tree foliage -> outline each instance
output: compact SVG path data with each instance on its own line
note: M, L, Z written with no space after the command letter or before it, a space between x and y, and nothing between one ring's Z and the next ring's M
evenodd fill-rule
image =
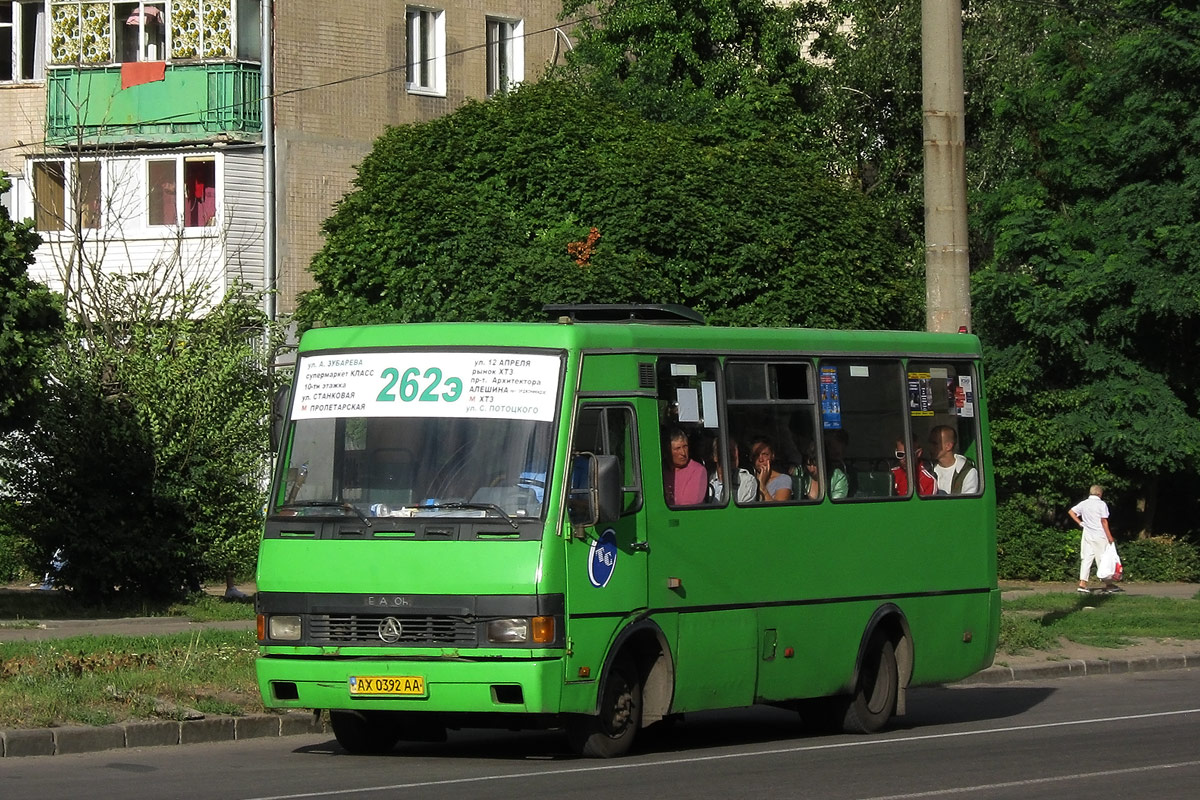
M5 440L0 451L0 482L11 502L0 507L8 528L28 532L44 564L58 547L67 561L61 579L86 602L122 595L159 599L174 598L203 579L247 570L254 560L264 499L261 478L267 444L266 422L270 392L263 363L261 338L264 320L253 298L233 292L208 315L160 319L134 318L105 326L112 336L92 336L96 329L70 322L62 345L52 351L48 383L38 421ZM107 290L120 292L119 278Z
M30 225L11 221L7 208L0 206L0 362L3 366L3 377L0 381L0 431L9 429L28 416L36 400L41 384L42 356L62 328L62 315L58 299L45 287L29 279L27 271L40 240ZM8 188L8 181L0 174L0 194Z
M568 74L591 88L598 95L636 110L648 119L695 122L723 117L732 118L751 129L759 122L778 124L797 112L813 109L818 68L803 55L808 22L800 4L777 4L762 0L603 0L598 4L580 0L565 0L564 16L596 10L594 15L585 17L574 33L579 41L567 54Z
M1050 413L1012 424L1013 437L1061 440L1067 458L1088 453L1120 482L1135 486L1151 529L1160 481L1200 468L1200 373L1184 355L1200 344L1200 104L1193 88L1200 79L1199 14L1175 4L1131 0L1118 4L1115 17L1063 15L1051 21L1031 60L1032 81L1011 91L996 108L997 120L1007 128L1015 157L1022 165L981 195L979 225L994 246L994 257L975 277L976 318L994 354L993 396L998 403L1046 408ZM1030 483L1053 485L1055 475L1032 474Z
M718 323L863 327L909 327L918 317L919 278L875 206L858 191L827 175L822 158L789 135L748 140L717 123L655 122L572 83L549 80L484 103L474 103L434 122L389 129L360 167L355 191L343 199L324 227L328 242L311 265L317 288L302 299L298 317L332 323L482 319L540 319L542 304L554 302L677 302L692 305Z

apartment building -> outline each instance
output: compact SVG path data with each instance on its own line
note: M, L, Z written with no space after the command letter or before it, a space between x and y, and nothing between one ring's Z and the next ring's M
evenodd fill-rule
M306 267L321 244L320 225L350 186L355 168L387 126L429 120L516 84L535 79L569 47L568 28L558 20L559 0L463 0L417 4L387 0L153 0L0 0L0 166L14 183L2 200L16 218L33 218L44 240L30 274L56 288L93 271L134 275L163 274L212 286L214 298L233 281L278 289L275 306L280 314L294 310L297 294L312 286ZM274 33L265 43L273 56L264 70L263 11ZM272 86L273 104L263 107L264 86ZM264 152L274 153L273 169L265 169Z

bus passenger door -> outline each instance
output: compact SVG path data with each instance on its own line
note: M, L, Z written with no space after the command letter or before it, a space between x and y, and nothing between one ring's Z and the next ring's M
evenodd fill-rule
M599 677L608 646L626 618L646 608L648 547L641 513L642 497L635 411L631 405L608 401L600 403L582 403L578 410L571 446L572 452L616 456L620 464L622 488L622 513L617 520L571 531L567 544L567 587L566 608L571 655L568 661L567 682L584 675L583 667L592 679Z

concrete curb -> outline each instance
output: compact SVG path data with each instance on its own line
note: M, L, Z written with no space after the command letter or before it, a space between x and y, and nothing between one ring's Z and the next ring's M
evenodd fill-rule
M264 714L239 717L217 717L186 721L141 721L102 726L75 726L40 729L16 729L0 730L0 757L43 756L75 754L119 749L229 741L328 732L322 720L307 712L287 712L282 714Z
M1200 653L1189 653L1119 659L1066 659L1038 665L1025 665L1017 667L993 666L961 681L954 685L977 685L994 684L1025 680L1050 679L1139 672L1200 667Z
M220 742L329 732L324 720L308 712L291 711L280 714L264 714L239 717L218 717L187 721L137 721L105 726L77 726L40 729L18 729L0 730L0 757L45 756L75 754L119 749ZM957 686L991 685L1015 681L1053 679L1200 667L1200 652L1121 659L1073 659L1016 667L994 666L953 684Z

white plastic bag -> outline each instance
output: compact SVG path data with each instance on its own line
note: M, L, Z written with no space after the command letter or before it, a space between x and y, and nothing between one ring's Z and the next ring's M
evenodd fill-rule
M1115 543L1109 542L1100 559L1097 571L1097 575L1101 580L1118 581L1122 579L1123 575L1122 565L1116 548Z

